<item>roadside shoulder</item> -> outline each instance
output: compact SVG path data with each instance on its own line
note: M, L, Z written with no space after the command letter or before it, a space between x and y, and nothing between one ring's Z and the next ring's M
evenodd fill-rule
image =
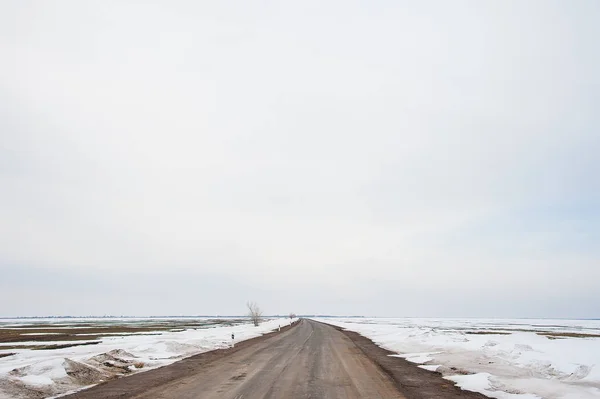
M61 397L61 399L95 399L128 398L134 397L154 388L188 376L216 361L219 361L235 353L285 333L295 328L304 321L299 320L291 325L281 327L280 331L276 330L248 340L237 342L233 348L212 350L188 357L166 366L107 381L83 390Z
M397 354L378 346L371 340L355 332L346 330L340 327L318 321L314 321L319 323L326 324L340 332L350 339L360 350L392 379L401 393L408 399L489 399L488 397L481 394L470 391L463 390L458 387L452 382L443 378L440 373L425 370L410 362L402 358L390 356Z

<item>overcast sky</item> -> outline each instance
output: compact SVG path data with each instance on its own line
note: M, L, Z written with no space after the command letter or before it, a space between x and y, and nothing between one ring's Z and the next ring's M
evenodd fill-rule
M252 1L10 1L0 2L0 315L71 315L241 314L247 300L256 300L267 313L361 314L379 316L600 317L600 1L585 1Z

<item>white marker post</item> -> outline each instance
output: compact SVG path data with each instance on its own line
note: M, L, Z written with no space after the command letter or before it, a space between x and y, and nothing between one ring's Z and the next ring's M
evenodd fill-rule
M232 349L235 345L235 340L234 342L235 337L233 332L231 335L232 343Z

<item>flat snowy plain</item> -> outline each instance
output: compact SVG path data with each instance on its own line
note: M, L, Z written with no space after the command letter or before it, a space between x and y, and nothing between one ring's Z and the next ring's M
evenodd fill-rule
M270 319L255 327L246 319L184 319L168 318L136 319L128 318L72 319L53 319L0 319L0 338L18 330L22 338L15 342L0 342L0 399L11 398L35 398L60 395L94 385L104 380L127 374L148 370L170 364L185 357L215 349L226 348L232 345L231 333L235 335L236 342L256 337L289 324L291 319ZM53 335L60 336L62 330L69 331L69 340L53 340ZM144 331L129 333L111 331L130 328ZM50 349L42 348L70 344L80 344L66 348ZM32 341L45 334L48 340ZM36 333L50 330L54 332Z
M317 320L357 332L385 348L428 370L439 372L446 378L456 382L461 388L481 393L492 398L507 399L577 399L600 398L600 320L496 319L428 319L406 318L317 318Z

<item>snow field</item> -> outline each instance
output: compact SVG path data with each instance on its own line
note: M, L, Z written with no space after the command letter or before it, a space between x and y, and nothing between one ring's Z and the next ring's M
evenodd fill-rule
M600 338L583 336L600 334L600 320L547 320L441 319L416 319L410 318L394 319L372 318L323 318L317 320L357 332L373 340L377 345L392 351L427 370L440 372L444 377L455 382L463 389L479 392L489 397L501 399L585 399L600 398Z

